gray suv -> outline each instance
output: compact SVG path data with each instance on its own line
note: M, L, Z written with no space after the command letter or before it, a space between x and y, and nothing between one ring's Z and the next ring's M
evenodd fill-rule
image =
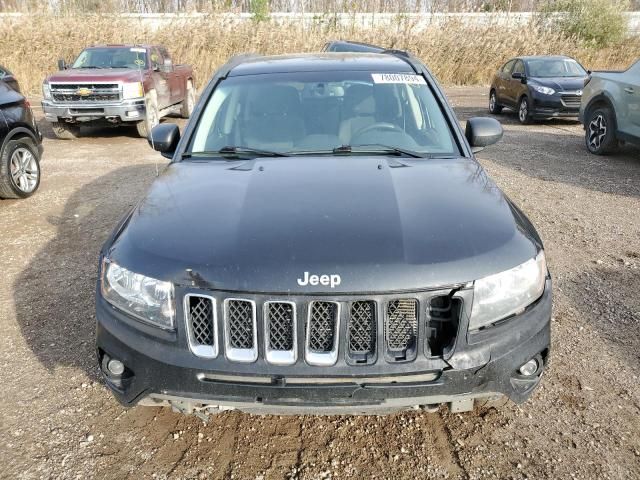
M585 128L585 140L587 148L591 153L600 155L614 152L622 142L640 144L640 60L625 71L619 72L594 72L586 82L583 94L579 117Z

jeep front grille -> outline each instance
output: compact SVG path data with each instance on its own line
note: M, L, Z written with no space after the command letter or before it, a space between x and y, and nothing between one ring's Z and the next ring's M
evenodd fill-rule
M375 352L376 336L376 306L375 302L369 301L356 301L351 304L350 314L348 324L348 349L349 357L354 361L358 363L367 363Z
M415 355L418 324L417 320L418 314L418 307L417 300L413 299L397 299L389 302L387 306L384 325L385 329L385 338L387 349L387 353L396 360L406 360Z
M309 308L306 337L306 356L307 362L313 365L334 365L337 359L340 310L338 303L325 301L314 301L310 303Z
M215 312L215 300L209 296L189 294L185 296L184 307L189 347L194 354L201 357L212 358L217 357L217 324Z
M291 302L277 301L267 301L264 306L265 334L265 353L267 361L274 364L285 365L295 363L297 346L296 337L296 311L295 304Z
M226 355L230 360L242 362L254 362L257 358L257 334L256 321L255 302L250 300L229 298L225 300L224 309Z

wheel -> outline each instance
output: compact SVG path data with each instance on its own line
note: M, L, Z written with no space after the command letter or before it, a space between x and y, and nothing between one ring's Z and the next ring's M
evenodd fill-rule
M185 93L185 97L181 105L181 111L180 113L182 118L189 118L191 115L195 106L195 91L191 79L187 83L187 88Z
M77 138L80 134L80 126L67 123L63 122L52 122L52 129L55 135L58 139L69 140Z
M489 112L492 114L499 114L503 111L503 106L502 106L497 103L497 98L496 93L493 89L490 93L489 106Z
M518 111L518 118L521 124L526 125L531 123L530 108L529 101L527 97L523 96L520 101Z
M24 137L8 141L4 149L0 154L0 198L25 198L30 196L38 189L40 181L39 152L35 144L31 138Z
M592 153L598 155L602 155L615 152L618 146L618 142L615 136L615 129L614 112L608 107L604 106L593 110L590 114L587 119L585 131L585 142L588 150Z
M140 137L144 138L148 138L152 128L158 124L160 119L157 105L157 101L154 94L151 92L146 97L145 102L146 118L136 124L137 132Z

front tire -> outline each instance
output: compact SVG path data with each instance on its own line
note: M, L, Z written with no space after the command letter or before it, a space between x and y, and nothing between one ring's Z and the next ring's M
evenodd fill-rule
M497 96L495 90L491 90L490 94L489 105L489 112L492 114L496 115L501 113L503 109L503 106L499 105L497 101Z
M530 105L528 97L523 96L519 102L518 115L518 119L521 124L526 125L530 124L531 120Z
M80 134L80 127L77 125L73 125L68 123L62 122L53 122L51 125L55 136L59 139L70 140L78 138Z
M156 99L154 94L148 94L145 100L145 120L140 121L136 125L138 135L143 138L148 138L153 127L159 124L160 118Z
M603 155L616 152L618 146L618 142L615 136L615 123L613 111L608 107L605 106L595 109L591 112L585 125L585 144L590 153L597 155Z
M181 117L186 119L190 117L194 109L195 105L195 89L190 79L187 83L187 88L185 93L185 97L181 105Z
M39 153L33 139L26 137L8 141L4 149L0 154L0 198L10 199L22 198L26 198L34 194L39 187L40 181Z

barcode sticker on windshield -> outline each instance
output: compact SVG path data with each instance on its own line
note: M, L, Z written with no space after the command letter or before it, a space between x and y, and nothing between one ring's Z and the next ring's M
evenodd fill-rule
M373 82L377 84L426 84L425 78L420 75L409 74L389 73L379 73L377 74L372 74Z
M146 51L146 49L144 48L137 47L134 47L130 48L131 53L132 52L139 53L145 53Z

